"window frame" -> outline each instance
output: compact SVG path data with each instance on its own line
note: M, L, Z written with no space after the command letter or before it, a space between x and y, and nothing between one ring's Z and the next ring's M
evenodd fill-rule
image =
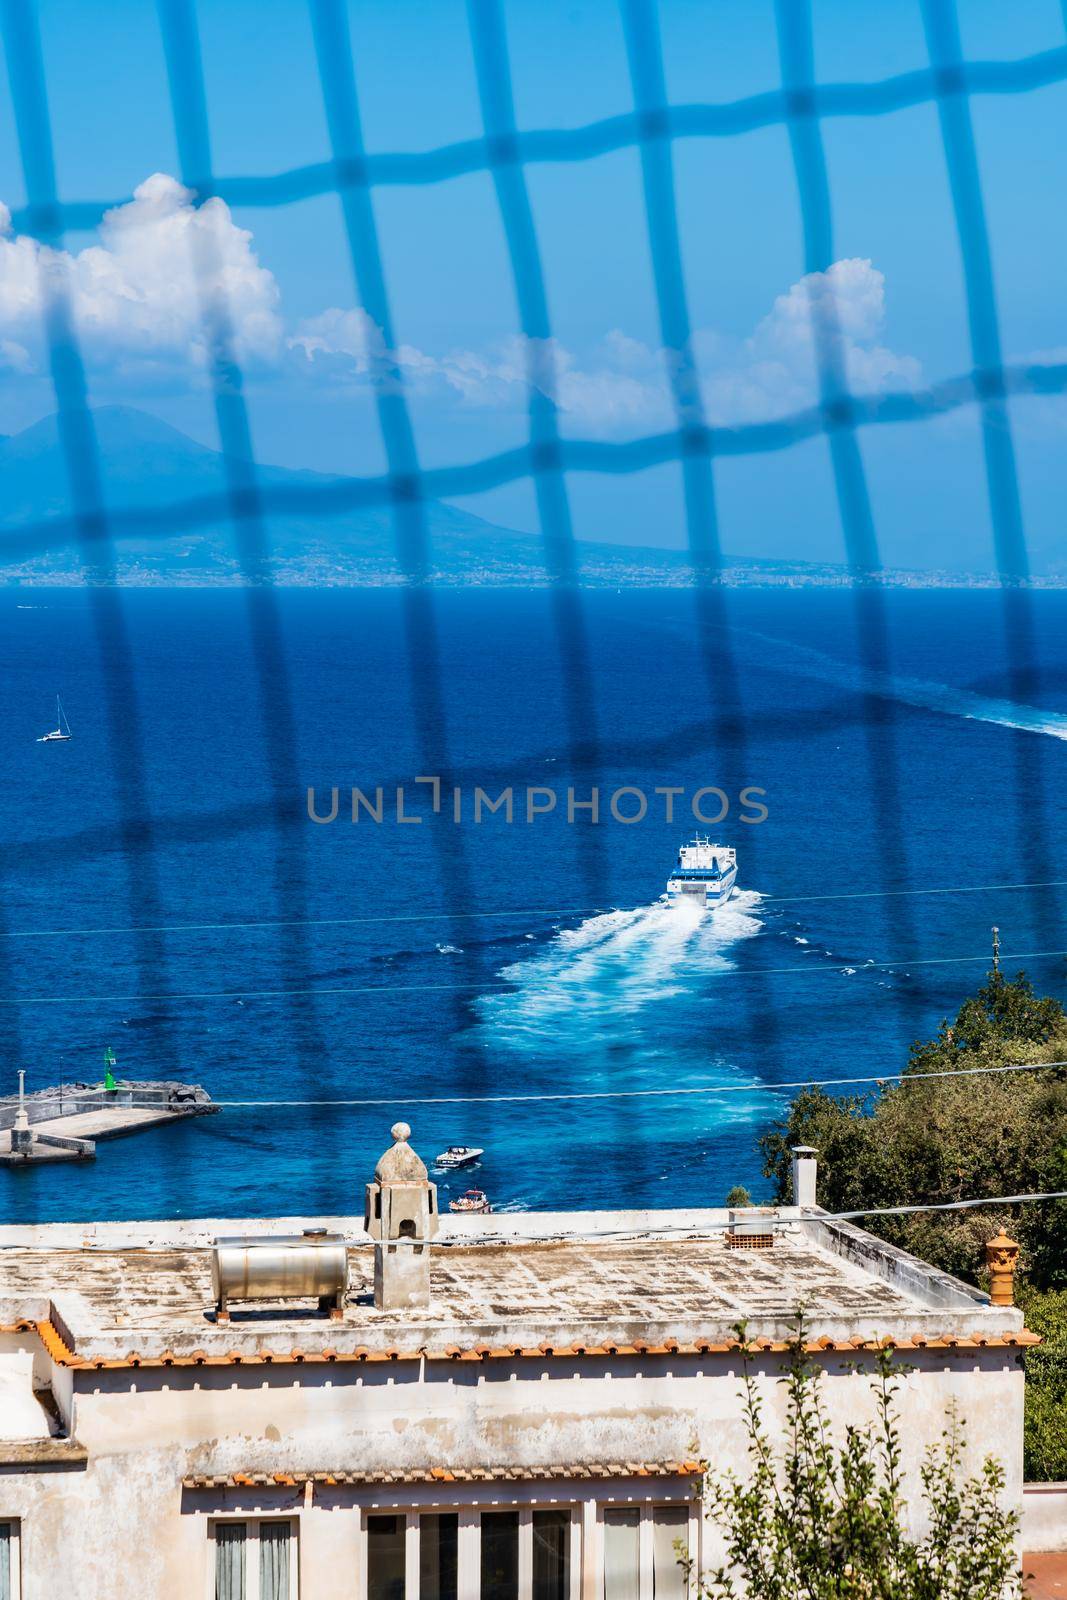
M632 1497L622 1497L596 1502L596 1600L604 1600L605 1512L617 1509L637 1509L639 1513L638 1538L638 1588L633 1600L654 1600L653 1522L656 1510L686 1508L688 1513L686 1527L687 1547L694 1566L682 1592L690 1600L699 1592L695 1576L700 1570L700 1524L699 1503L690 1498L657 1496L639 1500Z
M420 1545L419 1522L422 1516L456 1513L459 1525L459 1570L458 1591L465 1600L472 1600L480 1589L480 1519L482 1514L510 1510L518 1513L519 1549L519 1600L531 1600L533 1571L533 1513L552 1510L567 1513L569 1530L569 1600L581 1600L581 1502L570 1496L518 1503L502 1499L463 1503L445 1502L392 1507L392 1514L405 1518L405 1600L420 1600ZM367 1524L369 1517L381 1514L384 1506L361 1506L360 1512L357 1600L367 1600L369 1585Z
M20 1516L0 1514L0 1523L10 1525L11 1531L9 1550L10 1564L10 1590L11 1600L22 1600L22 1565L21 1560L22 1538L22 1520Z
M216 1528L221 1525L244 1525L246 1530L245 1600L260 1600L259 1531L262 1523L285 1522L290 1526L290 1567L289 1600L299 1600L300 1586L300 1517L292 1513L257 1513L248 1515L235 1512L227 1512L207 1517L207 1556L204 1595L206 1600L215 1600Z
M654 1600L653 1517L658 1508L687 1510L685 1534L695 1567L684 1592L690 1600L698 1593L701 1527L700 1506L688 1490L673 1493L662 1490L654 1494L621 1490L602 1498L579 1489L530 1499L500 1493L504 1485L485 1485L486 1491L465 1502L428 1497L416 1501L385 1496L359 1506L358 1557L356 1564L356 1600L367 1600L369 1589L368 1552L368 1518L385 1513L404 1518L405 1564L405 1600L420 1600L420 1516L447 1513L459 1515L459 1592L464 1600L476 1600L480 1587L480 1520L482 1513L506 1510L519 1512L519 1600L531 1600L533 1569L533 1514L554 1509L568 1513L570 1533L570 1579L568 1600L583 1600L587 1594L603 1600L604 1566L604 1512L612 1508L639 1510L639 1588L632 1600Z

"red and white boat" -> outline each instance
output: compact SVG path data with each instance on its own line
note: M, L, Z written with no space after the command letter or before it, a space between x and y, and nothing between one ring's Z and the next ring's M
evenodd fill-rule
M449 1210L454 1213L475 1214L491 1213L492 1206L483 1190L474 1188L467 1191L461 1196L449 1202Z

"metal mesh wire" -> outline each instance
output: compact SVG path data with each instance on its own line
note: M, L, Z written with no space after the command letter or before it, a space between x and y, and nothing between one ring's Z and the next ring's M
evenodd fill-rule
M308 0L330 147L324 160L268 177L215 174L194 0L159 0L158 10L183 182L201 203L214 195L237 207L280 207L332 193L340 205L357 300L380 329L386 353L397 348L373 201L378 187L438 184L465 174L488 173L494 186L531 370L526 442L486 457L423 469L400 372L387 353L374 396L387 469L380 474L297 486L260 482L227 307L205 289L201 307L225 482L224 493L180 499L150 517L159 536L227 519L244 580L273 799L276 903L283 933L287 987L306 990L312 967L299 923L309 916L306 884L291 842L301 794L288 672L271 581L270 518L295 513L326 520L375 505L391 508L414 690L413 705L422 770L457 777L449 751L425 512L427 501L471 495L525 479L534 487L565 697L567 752L594 773L600 760L596 707L568 488L568 473L630 474L673 463L681 475L693 587L704 654L704 696L725 783L744 773L747 735L722 583L714 469L723 458L780 452L822 436L829 452L864 670L871 686L889 659L876 522L861 450L865 430L920 423L964 406L978 409L1015 694L1029 699L1037 673L1027 586L1028 562L1009 412L1010 396L1067 390L1067 364L1005 365L999 335L992 264L970 110L971 96L1020 94L1067 79L1067 47L1012 61L967 62L962 55L954 0L921 0L930 65L877 82L821 84L815 80L810 0L776 0L780 86L727 104L673 104L668 97L654 0L620 0L634 105L586 127L525 131L517 126L501 0L469 0L468 15L483 130L478 137L420 153L374 153L363 142L349 13L343 0ZM695 367L673 172L673 145L678 138L727 139L777 125L788 133L803 224L805 273L824 272L834 261L832 198L821 134L824 119L879 116L923 104L936 105L963 266L973 370L925 388L877 396L850 394L831 320L815 318L818 400L795 414L726 428L708 423ZM661 339L671 353L672 428L623 442L563 437L549 392L552 327L526 169L538 163L581 162L627 148L638 151ZM50 258L43 283L47 339L71 509L4 535L3 549L12 561L76 543L88 585L104 671L132 925L163 922L152 857L160 833L189 838L257 825L264 816L243 807L196 819L153 818L147 803L136 672L116 580L114 541L143 527L138 507L107 508L86 375L62 270ZM0 11L27 201L11 218L16 229L58 248L68 230L93 227L123 196L96 203L64 200L57 186L44 64L33 0L0 0ZM896 763L885 758L894 712L870 687L863 699L877 828L886 848L883 869L900 886L901 858L888 854L900 830ZM1041 740L1017 740L1014 777L1020 848L1028 878L1041 879L1052 854L1044 812ZM461 838L439 849L440 875L449 907L466 915L476 904ZM152 995L168 988L166 952L159 936L143 930L136 948L141 984ZM313 1007L293 1007L294 1039L307 1058L322 1050ZM603 883L596 830L588 830L583 859L587 894L596 903ZM906 916L898 902L888 929L907 944ZM211 261L195 262L202 286L212 282ZM752 1000L773 1030L765 995Z

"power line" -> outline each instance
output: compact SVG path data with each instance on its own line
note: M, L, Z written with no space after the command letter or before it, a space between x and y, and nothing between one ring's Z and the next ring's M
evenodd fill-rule
M510 1103L680 1097L759 1092L776 1094L787 1090L885 1084L899 1079L902 1088L919 1081L1031 1072L1067 1067L1067 1059L1047 1062L1014 1063L997 1066L949 1069L939 1071L917 1072L901 1069L875 1075L721 1085L707 1085L650 1089L546 1092L484 1096L458 1096L413 1097L402 1093L393 1096L326 1099L215 1099L212 1103L219 1108L255 1108L338 1107L399 1105L418 1106L461 1104ZM0 1105L14 1102L14 1096L0 1097Z
M634 908L607 906L577 906L569 907L545 907L457 912L436 910L408 913L332 918L240 920L143 926L8 930L0 932L0 939L30 939L60 937L129 936L147 933L172 934L283 929L293 927L341 927L433 921L482 920L605 915ZM841 892L832 894L775 896L759 895L759 905L769 905L899 897L912 897L1017 891L1067 886L1067 879L1025 882Z
M296 925L310 927L337 927L406 922L471 920L549 916L569 916L602 914L614 908L585 906L565 908L531 908L512 910L455 912L440 911L341 918L300 919L296 922L275 920L226 921L167 925L150 929L135 927L107 927L72 929L18 930L0 936L13 938L84 937L99 935L123 935L148 931L166 934L209 931L238 931L264 929L280 929Z
M816 1209L790 1217L760 1218L761 1227L766 1223L767 1231L790 1228L799 1223L821 1224L839 1221L853 1221L869 1217L964 1211L978 1208L1066 1200L1067 1190L1004 1196L971 1198L959 1201L920 1203L891 1207L835 1212L827 1212ZM702 1236L730 1231L732 1223L725 1222L689 1226L674 1224L652 1227L595 1230L575 1236L579 1242L636 1237ZM552 1234L520 1236L523 1243L560 1242L561 1234L557 1232ZM465 1246L478 1241L463 1237L453 1241ZM483 1243L496 1244L501 1236L490 1236Z
M760 1219L769 1231L787 1229L803 1223L822 1224L841 1221L854 1221L869 1217L953 1212L989 1207L1067 1200L1067 1190L1003 1196L970 1198L958 1201L919 1203L891 1207L835 1212L827 1212L817 1208L800 1212L792 1217L769 1217ZM730 1231L733 1223L723 1222L686 1225L676 1224L585 1231L571 1235L558 1230L545 1234L504 1235L487 1232L480 1238L463 1235L438 1240L434 1248L497 1246L502 1237L511 1237L521 1244L574 1242L585 1243L603 1240L661 1237L702 1237ZM1 1243L0 1251L16 1251L25 1247L18 1243ZM511 1215L537 1215L537 1213L511 1213Z
M352 1106L469 1104L681 1097L707 1095L761 1092L775 1093L803 1088L821 1088L884 1083L900 1078L904 1087L915 1081L1037 1071L1067 1066L1067 1060L1047 1062L1026 1063L914 1073L903 1069L878 1075L807 1080L788 1080L776 1083L760 1082L651 1089L556 1092L475 1096L414 1097L400 1093L392 1096L371 1098L242 1100L214 1100L213 1104L226 1108L327 1106L346 1107Z
M1067 886L1067 880L1046 880L1042 881L961 886L933 887L846 892L823 895L804 895L780 897L761 897L761 904L780 904L877 898L967 894L971 893L1009 891Z
M177 1001L271 999L299 996L387 994L468 991L516 992L508 981L487 978L484 982L375 984L347 986L313 986L302 988L260 989L241 988L225 991L166 992L155 994L124 992L108 995L88 994L12 997L0 998L0 1007L111 1004L120 1002L161 1003ZM837 973L851 975L861 971L941 966L990 961L988 951L977 955L877 961L849 962L816 967L812 965L706 971L702 977L718 981L726 978L753 979L782 975L824 976ZM1003 954L1002 962L1067 957L1067 950L1046 950Z
M1067 1191L1052 1191L1028 1194L974 1198L951 1202L910 1204L896 1207L874 1208L834 1214L830 1220L850 1220L861 1217L903 1215L930 1212L954 1212L995 1205L1009 1205L1067 1199Z

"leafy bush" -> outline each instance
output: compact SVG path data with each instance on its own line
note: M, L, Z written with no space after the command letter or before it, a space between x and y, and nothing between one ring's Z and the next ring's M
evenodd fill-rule
M1019 1298L1026 1316L1027 1326L1042 1336L1044 1343L1025 1354L1026 1386L1024 1433L1024 1475L1028 1481L1059 1482L1067 1480L1067 1291L1040 1293L1023 1284Z
M802 1324L792 1341L786 1384L788 1400L785 1449L778 1456L766 1430L747 1348L744 1357L744 1395L751 1470L745 1482L732 1473L706 1475L704 1513L725 1532L729 1564L698 1581L684 1551L679 1556L704 1600L891 1600L1013 1600L1023 1594L1013 1555L1018 1519L1000 1506L1005 1475L990 1457L975 1476L963 1475L963 1425L950 1413L940 1444L928 1453L921 1474L927 1532L912 1535L903 1527L900 1441L893 1400L901 1374L888 1351L879 1352L873 1382L877 1416L875 1427L849 1426L841 1446L828 1440L817 1368L805 1352Z
M993 971L976 996L963 1002L954 1023L943 1022L935 1039L913 1045L904 1078L869 1095L837 1099L818 1089L800 1092L785 1118L761 1139L765 1174L774 1179L776 1200L790 1200L791 1146L804 1143L820 1150L819 1200L829 1210L851 1210L1067 1189L1067 1069L927 1079L922 1074L1066 1059L1067 1017L1057 1000L1037 997L1023 972L1012 981ZM865 1219L862 1226L939 1267L975 1283L983 1282L985 1242L1001 1222L1023 1245L1021 1268L1040 1289L1067 1288L1067 1202Z
M1067 1189L1067 1070L924 1079L920 1074L980 1067L1067 1059L1067 1017L1057 1000L1037 997L1023 972L1011 980L993 971L975 997L964 1001L954 1023L943 1022L935 1039L913 1046L904 1079L868 1095L837 1100L816 1089L801 1092L786 1117L761 1139L766 1175L774 1179L777 1201L790 1200L791 1146L814 1145L820 1154L819 1200L833 1211ZM1026 1355L1025 1474L1030 1481L1067 1480L1067 1201L959 1212L864 1218L862 1226L937 1266L976 1284L984 1282L984 1244L1001 1222L1022 1244L1018 1292L1029 1324L1046 1342Z

